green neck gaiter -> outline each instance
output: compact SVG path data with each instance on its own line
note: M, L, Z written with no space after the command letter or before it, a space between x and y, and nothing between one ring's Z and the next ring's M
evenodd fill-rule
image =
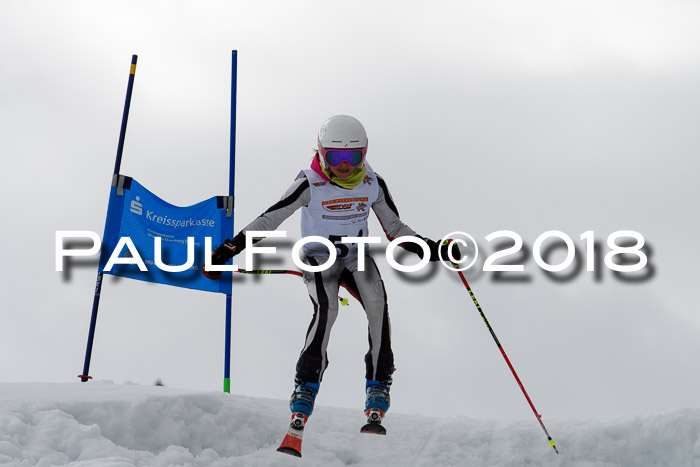
M359 185L364 179L366 175L366 170L363 164L362 168L357 168L348 178L344 179L340 179L333 174L329 169L322 168L325 175L334 183L343 188L348 189L352 189Z

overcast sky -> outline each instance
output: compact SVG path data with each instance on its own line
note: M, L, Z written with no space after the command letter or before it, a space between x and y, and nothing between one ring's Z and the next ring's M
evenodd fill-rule
M0 3L0 155L4 175L0 187L3 264L0 274L0 381L77 381L82 368L96 273L96 259L80 263L64 274L55 271L55 233L59 230L92 230L102 235L131 55L139 55L122 171L174 205L189 205L228 191L231 49L239 52L235 227L237 231L276 201L310 159L319 126L329 115L352 114L363 122L370 138L368 161L386 180L404 221L422 235L436 239L456 229L475 236L483 250L477 265L497 249L484 238L493 231L510 230L522 236L526 249L512 258L525 265L524 273L469 272L472 288L544 419L614 416L700 406L699 376L695 362L700 350L697 297L698 237L700 87L700 6L691 1L297 2L151 1L56 2L11 0ZM410 275L394 272L376 249L388 293L397 370L392 391L392 411L501 418L527 418L533 415L457 276L441 267ZM223 386L224 296L105 276L91 371L93 378L152 385L158 377L168 386L218 391ZM304 284L294 276L244 278L234 283L232 393L287 399L312 309ZM551 279L531 256L536 237L550 229L566 232L577 245L577 260L586 260L582 232L593 231L602 259L610 233L631 229L645 236L650 262L635 283L615 275L600 261L596 272L568 269ZM335 324L319 404L362 408L367 324L360 304L352 300ZM293 240L299 238L299 213L281 225ZM270 264L292 267L290 248L282 249ZM373 217L371 235L383 233Z

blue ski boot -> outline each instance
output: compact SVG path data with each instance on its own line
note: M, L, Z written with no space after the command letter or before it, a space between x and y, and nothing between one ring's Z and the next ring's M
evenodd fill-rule
M315 398L318 392L320 384L318 383L314 383L306 382L298 378L295 378L295 387L290 400L290 408L292 413L301 412L307 417L311 415L314 406Z
M387 430L381 424L382 420L389 408L390 404L389 390L393 380L389 379L383 381L367 380L366 385L366 394L365 413L367 417L367 424L361 428L361 433L369 433L385 435Z

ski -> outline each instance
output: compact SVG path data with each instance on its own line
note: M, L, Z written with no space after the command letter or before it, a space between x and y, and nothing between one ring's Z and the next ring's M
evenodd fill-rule
M386 429L381 424L383 414L381 410L374 408L370 409L366 412L367 416L367 422L360 430L361 433L365 433L381 435L386 435Z
M304 425L308 419L303 413L299 412L292 413L292 419L288 431L277 450L279 452L291 455L297 457L302 457L301 450Z

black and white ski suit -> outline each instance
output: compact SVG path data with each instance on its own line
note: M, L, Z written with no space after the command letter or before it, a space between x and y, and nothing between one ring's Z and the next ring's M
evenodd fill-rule
M391 328L385 288L379 271L373 259L367 253L363 272L358 270L357 244L340 243L340 238L346 236L368 237L367 221L370 206L374 211L389 240L403 236L417 236L416 232L400 220L398 211L390 195L385 181L366 164L367 174L363 182L351 189L343 189L312 169L302 171L280 200L243 229L233 240L239 252L245 247L245 232L250 231L272 231L297 210L302 208L302 236L317 235L328 239L337 246L337 259L330 268L319 272L304 272L304 278L314 309L313 315L296 368L296 376L304 381L319 383L328 364L327 349L331 329L338 315L338 294L340 285L345 286L362 305L368 318L369 350L365 357L367 379L383 381L390 378L395 369L391 341ZM306 263L313 266L324 264L329 258L328 248L320 243L307 243L303 249ZM407 243L402 246L422 256L422 251L415 244ZM424 238L434 248L436 243Z

